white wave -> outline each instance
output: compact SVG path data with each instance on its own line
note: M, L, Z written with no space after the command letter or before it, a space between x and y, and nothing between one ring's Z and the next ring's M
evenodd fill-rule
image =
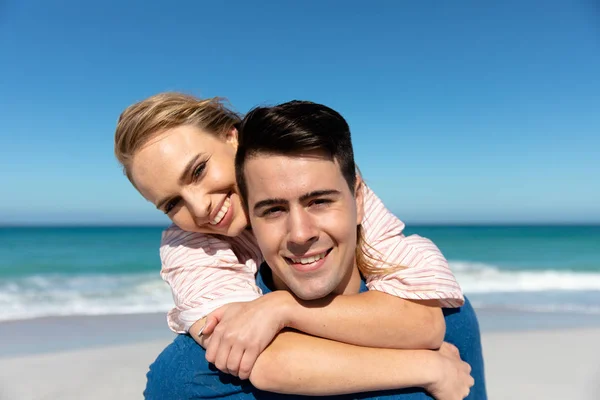
M556 303L538 304L534 301L528 303L526 299L520 304L510 304L494 301L490 301L485 298L475 298L470 295L470 299L473 306L478 309L503 310L523 311L528 312L551 313L581 314L590 315L600 315L600 307L592 305L588 302L580 304L572 303ZM554 299L558 301L561 299ZM566 301L572 300L571 298Z
M481 263L458 261L450 261L449 264L464 292L469 293L521 292L554 291L595 291L600 290L600 273L561 271L554 270L526 271L503 270L495 266Z
M0 280L0 321L51 316L90 315L166 312L174 305L169 288L156 273L122 275L69 275L35 276ZM450 265L464 292L480 307L496 307L549 312L565 311L582 312L595 314L600 312L597 306L600 295L600 273L586 273L550 270L540 271L517 271L502 269L493 265L461 261L450 261ZM510 293L510 297L501 294Z
M36 276L14 279L8 281L0 282L0 320L26 319L49 316L124 314L133 313L167 312L174 304L169 288L155 273L151 274L119 275Z

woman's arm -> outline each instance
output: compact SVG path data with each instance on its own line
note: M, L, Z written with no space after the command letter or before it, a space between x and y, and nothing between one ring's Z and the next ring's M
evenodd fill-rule
M302 302L286 291L276 291L266 294L255 301L229 304L211 313L207 319L194 324L190 330L192 337L206 349L206 358L224 372L247 379L254 367L255 361L281 330L301 321L304 329L314 335L352 344L375 347L392 347L397 342L395 328L395 324L386 324L389 317L386 305L401 300L382 293L371 292L358 295L335 296L314 302ZM439 337L432 337L432 348L439 348L443 338L444 324L440 327L429 325L429 332L438 332ZM422 338L405 330L401 339L408 344L424 342ZM442 312L436 307L430 307L433 312ZM272 352L278 352L284 345L276 347ZM406 315L418 314L408 309ZM379 303L372 309L369 303ZM362 320L364 324L357 324L356 320ZM377 331L379 335L373 335L373 330ZM419 320L420 324L430 323ZM414 307L425 307L420 304Z
M366 276L368 289L380 291L402 298L419 301L426 300L432 300L436 302L442 307L461 307L464 303L464 298L461 289L449 267L447 261L439 249L431 240L415 235L405 237L402 232L405 225L389 211L381 201L364 183L362 187L363 192L365 215L362 222L367 251L371 256L372 264L383 273ZM387 268L404 267L390 271L386 273Z
M442 313L438 307L429 307L376 292L369 292L356 295L330 296L321 300L307 302L299 300L287 291L276 291L267 294L254 301L228 304L215 311L206 319L199 321L190 328L190 333L198 343L207 349L206 358L224 372L247 379L251 372L258 357L282 329L302 327L302 331L317 336L360 346L386 348L395 348L396 343L402 343L409 348L419 349L426 342L432 350L440 348L445 330L443 315L439 319L442 324L436 325L436 320L418 308L427 307L431 313ZM396 321L390 317L390 304L404 302L407 306L397 318L414 318L398 332ZM200 337L201 330L204 335L211 335L211 341L205 341L205 337ZM418 327L411 332L408 327ZM279 346L274 352L284 347Z
M470 373L470 367L458 358L458 351L450 345L445 351L376 349L355 346L313 337L296 332L284 331L278 335L270 346L260 355L250 377L251 382L259 389L280 393L312 395L317 396L355 393L369 391L418 387L423 388L440 399L465 397L473 383Z
M460 360L458 349L445 342L438 351L426 350L399 350L362 347L310 336L300 332L282 330L259 356L253 368L239 374L242 379L250 378L251 382L259 389L280 393L321 396L369 391L418 387L424 388L438 399L454 399L466 397L473 382L470 373L470 366ZM231 372L230 358L228 353L218 353L210 354L208 350L205 357L220 370L226 372ZM211 341L215 339L209 335L198 336L202 321L190 328L190 333L204 346L211 348ZM262 297L268 299L273 292Z
M177 333L187 333L192 324L224 305L234 302L250 301L259 298L262 293L256 284L255 276L261 252L246 251L246 258L241 260L233 250L232 241L253 243L254 239L250 233L245 232L238 238L227 241L215 236L183 231L174 225L163 231L160 250L161 264L161 277L170 286L175 304L174 308L169 311L167 319L170 328Z
M400 350L362 347L310 336L303 333L285 329L276 335L274 339L260 355L248 376L253 385L259 389L277 393L322 396L406 388L423 388L437 399L461 399L467 396L474 381L470 375L471 367L461 360L457 348L450 344L444 342L439 350ZM228 368L227 358L214 359L207 352L206 358L220 370L226 372ZM200 340L204 346L210 346L211 335L203 335ZM189 330L197 334L198 325Z
M452 399L461 399L467 396L474 383L469 365L461 360L457 347L444 342L439 350L403 350L370 348L351 345L311 336L286 329L276 335L273 341L259 357L249 377L253 385L259 389L276 393L320 396L335 395L380 390L411 388L423 388L439 400ZM222 371L226 371L227 367L222 360L212 360L207 354L207 359ZM205 346L212 338L206 335L201 340ZM196 329L192 327L190 333Z
M312 335L361 346L387 348L420 349L438 349L442 343L445 333L445 323L442 312L436 303L424 301L419 303L375 291L369 291L362 294L329 296L320 300L304 301L294 298L285 315L285 326L306 332Z

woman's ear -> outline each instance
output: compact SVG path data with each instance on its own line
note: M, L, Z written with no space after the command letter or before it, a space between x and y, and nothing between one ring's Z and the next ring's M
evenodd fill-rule
M226 143L232 145L236 150L238 146L238 132L236 127L232 127L230 131L228 131L225 135L225 139Z
M360 175L357 175L355 187L355 195L357 215L357 225L361 224L364 217L364 186L365 184Z

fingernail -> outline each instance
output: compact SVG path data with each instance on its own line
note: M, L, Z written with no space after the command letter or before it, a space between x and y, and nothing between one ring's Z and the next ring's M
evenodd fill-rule
M199 331L197 335L199 337L201 337L204 330L206 326L206 322Z

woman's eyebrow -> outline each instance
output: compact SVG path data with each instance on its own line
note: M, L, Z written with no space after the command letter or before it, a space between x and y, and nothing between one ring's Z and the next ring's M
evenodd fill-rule
M183 185L188 179L191 175L194 167L198 159L202 157L204 153L198 153L190 159L184 168L178 180L179 185ZM156 203L156 208L160 210L164 204L170 200L172 196L167 196Z
M181 185L185 184L185 183L191 175L192 174L192 170L197 161L203 154L204 153L198 153L188 161L188 162L184 168L179 178L178 183Z

